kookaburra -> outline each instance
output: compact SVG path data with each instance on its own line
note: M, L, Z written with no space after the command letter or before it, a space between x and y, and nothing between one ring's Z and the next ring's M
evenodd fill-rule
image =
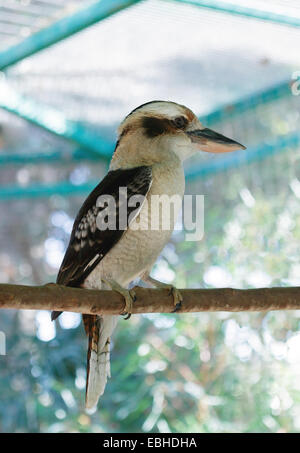
M215 153L221 153L244 148L241 144L203 126L193 112L184 106L174 102L154 101L142 105L135 109L124 119L119 128L119 135L108 173L84 202L75 220L69 244L58 274L57 284L92 289L110 289L119 291L125 298L125 311L129 314L133 296L132 291L128 290L128 285L134 280L138 278L157 287L169 287L173 294L175 307L179 305L182 299L178 290L170 285L163 284L149 276L152 266L171 236L176 220L176 211L172 216L169 229L162 229L161 218L158 222L159 227L154 229L149 228L149 219L159 215L148 202L141 202L134 217L132 208L128 208L125 228L116 227L104 229L97 226L97 217L104 208L97 201L101 195L111 195L116 202L115 220L120 218L119 188L127 188L127 199L135 195L142 196L142 200L148 201L154 195L183 196L185 185L183 161L199 150ZM84 326L89 339L87 365L86 408L94 407L103 393L110 373L110 338L118 320L118 316L83 315ZM147 228L130 228L134 222L141 225L147 222ZM53 312L52 320L61 313Z

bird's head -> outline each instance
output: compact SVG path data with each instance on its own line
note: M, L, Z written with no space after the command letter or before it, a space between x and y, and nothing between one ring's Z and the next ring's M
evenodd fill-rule
M198 151L202 151L214 153L221 153L233 151L239 149L245 149L245 147L239 143L203 126L197 117L191 110L184 106L174 102L160 101L153 101L142 105L133 110L124 120L119 127L119 136L114 156L112 160L112 167L116 166L118 160L124 166L141 165L150 165L156 162L161 162L176 156L182 161Z

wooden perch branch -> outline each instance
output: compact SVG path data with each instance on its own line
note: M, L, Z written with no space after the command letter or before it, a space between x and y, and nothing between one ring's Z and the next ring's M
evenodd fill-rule
M35 287L18 285L0 284L0 308L13 309L29 309L67 311L91 314L121 314L124 309L124 299L120 294L114 291L100 290L91 290L72 288L54 284L48 284L44 286ZM278 287L274 288L252 289L244 290L227 288L223 289L186 289L180 290L183 297L183 304L179 312L198 312L229 311L234 312L249 311L291 310L300 309L300 287ZM134 289L137 297L132 312L137 314L146 313L170 313L174 309L172 297L167 290L136 287Z

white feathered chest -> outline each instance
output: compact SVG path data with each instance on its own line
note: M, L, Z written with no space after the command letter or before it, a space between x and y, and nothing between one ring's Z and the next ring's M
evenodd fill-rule
M116 280L122 286L127 285L134 279L142 275L145 271L151 268L172 234L181 206L181 202L184 192L185 185L183 168L180 161L170 163L158 164L153 165L152 170L153 181L147 196L146 202L142 207L141 211L119 241L108 253L88 277L85 282L84 287L101 288L101 278ZM167 213L164 202L169 199L170 201L170 209ZM158 202L161 196L165 201Z

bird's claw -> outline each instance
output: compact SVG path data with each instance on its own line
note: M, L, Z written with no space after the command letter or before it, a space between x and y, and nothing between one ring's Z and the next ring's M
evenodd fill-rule
M124 310L121 315L124 316L124 319L127 320L131 317L131 315L133 304L136 300L136 295L134 291L132 290L124 290L124 294L123 292L122 294L125 300L125 305Z
M174 310L171 312L174 313L178 311L182 308L182 301L178 302L175 306Z
M121 314L121 316L125 316L125 320L130 319L131 315L133 304L136 300L136 295L134 291L133 290L129 290L122 287L116 282L112 280L110 280L102 279L102 282L113 290L117 292L123 296L125 300L125 305L124 310Z
M172 286L171 286L169 294L173 296L174 303L175 309L171 312L174 313L180 310L182 306L183 298L180 292L176 287Z

